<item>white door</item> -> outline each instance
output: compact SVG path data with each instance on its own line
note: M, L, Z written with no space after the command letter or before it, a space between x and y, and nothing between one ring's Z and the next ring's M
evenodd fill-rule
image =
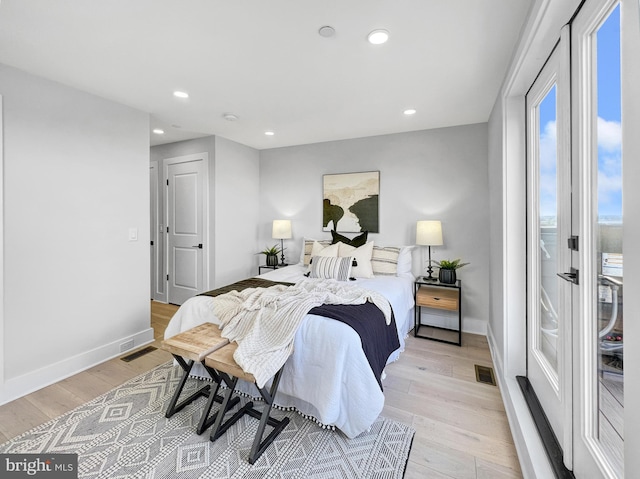
M571 269L571 253L565 246L571 234L571 167L570 132L569 29L565 26L558 43L527 95L527 175L529 179L527 197L528 255L527 308L527 377L540 402L563 454L563 462L568 469L572 469L571 444L572 425L571 406L572 399L571 378L571 302L572 286L557 276Z
M572 51L573 139L574 193L576 200L573 206L574 230L581 237L579 250L573 253L573 262L579 270L580 283L574 296L574 388L576 400L574 407L574 472L577 478L607 478L640 477L638 471L624 471L624 330L623 314L624 277L630 273L623 265L623 246L622 184L623 144L633 140L622 137L622 116L624 93L621 89L621 18L624 12L624 3L613 0L587 0L573 22L571 36ZM628 52L637 55L640 45L629 46Z
M204 159L200 157L193 159L189 156L187 161L173 160L166 163L167 193L167 226L168 302L175 304L181 304L189 298L204 290L204 265L205 223L204 219L205 179Z

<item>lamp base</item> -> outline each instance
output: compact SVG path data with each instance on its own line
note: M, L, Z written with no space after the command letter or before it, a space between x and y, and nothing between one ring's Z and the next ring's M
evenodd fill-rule
M281 239L281 261L279 265L277 266L282 267L289 265L286 263L285 262L285 258L283 244L283 239Z
M433 269L431 265L431 258L429 253L429 265L427 269L428 276L424 276L424 280L427 281L434 281L434 282L438 280L438 278L434 277L433 276Z

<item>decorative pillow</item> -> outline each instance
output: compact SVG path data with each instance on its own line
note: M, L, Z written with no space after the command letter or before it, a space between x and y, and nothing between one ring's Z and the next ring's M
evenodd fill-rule
M341 242L347 245L349 245L357 248L366 244L367 243L368 231L366 231L359 235L351 239L339 234L334 230L331 231L332 239L332 244L337 244L335 243Z
M377 275L396 275L398 272L398 265L401 248L397 247L386 247L374 246L371 261L373 273ZM406 268L405 261L406 261L403 257L403 269ZM411 263L409 265L409 272L411 269ZM410 263L410 253L409 255L409 263Z
M353 257L331 257L315 256L310 268L310 278L334 279L340 281L347 281L351 276Z
M303 238L302 248L301 253L300 260L300 264L305 265L303 266L308 266L310 262L311 254L313 245L316 241L322 245L327 246L331 244L331 240L316 240L307 238Z
M369 242L357 248L340 242L336 244L339 245L338 256L341 257L353 257L358 265L352 267L352 276L358 278L371 278L375 275L372 269L372 254L374 247L374 242Z

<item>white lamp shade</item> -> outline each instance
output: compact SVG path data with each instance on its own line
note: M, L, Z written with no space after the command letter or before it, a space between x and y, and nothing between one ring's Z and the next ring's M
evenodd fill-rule
M291 224L291 220L274 220L272 228L272 238L277 239L288 239L292 237Z
M423 245L436 246L443 245L442 229L441 222L437 220L423 220L417 222L416 233L416 245Z

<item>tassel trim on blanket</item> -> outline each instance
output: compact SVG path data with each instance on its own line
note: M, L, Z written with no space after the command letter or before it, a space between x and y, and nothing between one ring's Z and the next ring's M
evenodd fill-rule
M315 417L311 415L303 413L295 407L291 406L281 406L275 403L274 403L272 407L281 411L290 412L294 412L300 416L308 420L311 420L324 429L335 431L337 429L335 425L326 424L322 422ZM238 395L255 402L264 402L264 399L260 396L255 396L237 389L233 391ZM207 378L199 375L191 375L192 378L211 383L215 383L211 378ZM229 388L225 385L221 383L220 389L226 390Z

